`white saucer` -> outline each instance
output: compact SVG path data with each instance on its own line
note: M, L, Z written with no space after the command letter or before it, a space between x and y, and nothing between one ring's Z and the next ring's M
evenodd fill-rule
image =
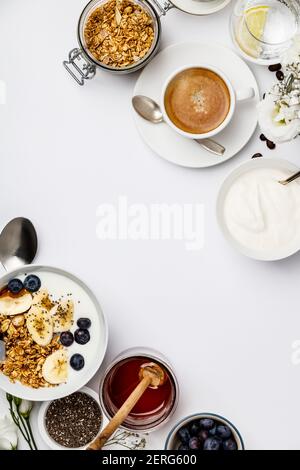
M208 15L216 12L222 9L229 4L231 0L213 0L209 1L193 0L169 0L175 7L187 13L195 15Z
M197 61L215 66L223 71L230 80L235 88L245 88L252 87L255 91L255 98L247 102L238 103L236 112L230 124L215 139L225 146L226 151L223 157L212 155L195 142L179 135L165 123L153 124L144 120L133 111L135 122L142 138L153 151L163 158L171 162L185 167L202 168L216 165L222 163L236 155L246 144L254 133L257 123L257 112L256 107L259 100L259 94L258 85L252 72L242 59L229 49L219 45L212 45L194 42L174 45L162 50L142 72L135 86L134 95L146 95L160 103L162 87L168 77L174 70L183 66L197 63Z

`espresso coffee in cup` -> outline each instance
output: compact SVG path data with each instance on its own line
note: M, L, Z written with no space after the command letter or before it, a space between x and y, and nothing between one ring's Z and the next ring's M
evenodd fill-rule
M230 81L223 72L213 66L204 64L186 66L175 71L167 79L162 90L161 104L164 120L178 133L185 137L192 139L203 139L212 137L223 131L230 122L235 112L237 102L247 101L255 96L254 88L249 88L235 89Z
M229 89L223 78L214 71L204 68L190 68L178 73L170 82L166 90L164 100L165 109L170 120L181 130L192 134L201 134L210 132L219 127L225 120L229 112L231 104L231 98Z

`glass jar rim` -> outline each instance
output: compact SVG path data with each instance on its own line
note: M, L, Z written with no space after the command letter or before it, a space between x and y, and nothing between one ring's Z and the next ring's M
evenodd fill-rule
M254 1L252 0L247 0L246 4L244 8L244 18L246 27L249 34L253 39L260 43L270 47L277 47L281 45L288 44L293 39L294 33L287 39L283 41L275 42L268 42L262 39L257 37L251 30L248 23L245 13L247 10L247 5ZM293 5L291 5L294 15L295 13L295 18L298 18L299 15L298 15L296 10L295 10ZM284 6L289 7L285 4L284 2Z

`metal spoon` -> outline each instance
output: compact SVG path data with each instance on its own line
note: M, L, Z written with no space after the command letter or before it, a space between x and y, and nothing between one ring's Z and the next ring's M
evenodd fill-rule
M287 178L288 179L278 181L280 184L285 185L286 185L300 177L300 171L298 171L298 172Z
M137 95L132 98L132 104L136 112L143 118L155 124L160 123L164 121L163 115L159 106L155 101L150 98L146 96L141 95ZM208 151L219 156L223 155L226 149L220 144L211 139L194 139L195 141Z
M37 250L38 245L37 240L37 235L33 224L26 218L19 217L12 220L6 225L0 235L0 261L7 272L26 264L30 264L34 260ZM5 361L5 344L0 335L0 362Z
M34 227L30 220L20 217L12 220L5 226L0 235L0 260L2 264L7 271L13 270L23 265L31 263L35 257L37 250L38 243L37 242L37 235Z

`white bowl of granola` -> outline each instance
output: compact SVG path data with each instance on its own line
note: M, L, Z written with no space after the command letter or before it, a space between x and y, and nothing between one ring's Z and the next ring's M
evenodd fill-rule
M106 318L94 294L80 279L65 271L54 267L32 265L22 267L0 278L0 333L5 343L5 359L0 364L0 388L13 395L25 399L36 401L45 401L57 399L69 395L83 387L95 374L103 361L107 347L108 335Z

